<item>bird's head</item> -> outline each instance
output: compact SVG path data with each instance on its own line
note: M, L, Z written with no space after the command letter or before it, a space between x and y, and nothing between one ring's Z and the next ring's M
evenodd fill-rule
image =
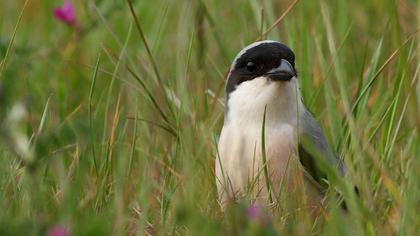
M270 113L277 115L280 113L285 114L292 114L296 108L296 102L300 101L299 86L297 80L297 74L295 68L295 56L292 50L285 45L276 41L268 40L253 43L241 50L235 58L232 64L228 75L226 87L225 115L231 112L230 116L241 116L252 117L250 116L260 117L266 106Z
M293 51L285 45L276 41L268 40L256 42L242 49L235 58L232 64L228 77L226 88L226 93L228 94L235 90L240 85L258 78L264 78L270 81L282 83L287 83L293 78L297 76L294 64L295 57Z

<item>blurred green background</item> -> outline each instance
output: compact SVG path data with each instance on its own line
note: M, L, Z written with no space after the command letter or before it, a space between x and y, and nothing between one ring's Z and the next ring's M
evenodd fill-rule
M324 234L329 235L412 235L420 233L420 162L420 138L418 132L420 123L419 40L420 5L414 0L328 1L258 0L176 0L131 1L139 23L135 24L127 0L72 0L77 23L67 24L54 17L53 8L62 6L63 0L0 1L0 235L53 235L57 228L70 235L220 235ZM337 207L325 208L325 214L312 221L306 212L299 212L276 219L267 225L246 218L246 203L238 204L225 215L220 212L216 199L214 171L215 146L223 120L223 86L231 61L241 48L261 38L280 40L294 50L304 102L321 124L330 142L350 168L345 183L353 183L360 187L360 197L343 194L351 209L344 215ZM283 14L280 22L270 29Z

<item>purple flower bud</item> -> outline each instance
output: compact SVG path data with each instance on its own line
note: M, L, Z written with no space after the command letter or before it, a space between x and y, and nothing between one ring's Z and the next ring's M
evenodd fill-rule
M62 5L64 6L54 8L53 12L56 19L66 24L71 25L75 25L77 22L75 11L73 4L69 1L66 2Z
M258 218L259 218L259 217L262 213L260 208L257 204L253 203L247 208L246 213L247 217L252 220L254 220Z
M269 223L269 218L262 208L262 207L255 203L251 203L247 209L246 210L246 215L249 220L260 223L260 224L264 225Z
M56 225L49 229L47 235L50 236L68 236L70 235L69 230L69 228L65 225Z

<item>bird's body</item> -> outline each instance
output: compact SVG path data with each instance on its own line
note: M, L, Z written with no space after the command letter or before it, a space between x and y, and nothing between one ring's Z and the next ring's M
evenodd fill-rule
M240 85L242 87L231 94L229 101L229 111L220 138L218 146L219 154L221 158L216 172L218 176L221 176L222 169L228 174L227 185L228 189L231 193L237 194L248 187L254 180L258 179L253 192L261 197L266 198L264 178L261 172L263 164L262 151L262 126L265 106L266 106L265 131L265 146L267 161L271 172L284 177L289 161L296 161L294 147L297 143L297 123L298 125L297 112L298 104L295 102L290 103L287 99L296 100L295 92L296 88L289 90L279 83L268 81L264 78L259 78ZM279 98L279 94L282 90L286 91L289 95L278 101L272 99ZM291 83L286 86L293 86ZM244 100L245 97L249 98Z
M300 163L299 150L300 138L308 137L315 140L314 147L321 147L319 151L321 155L328 155L327 160L332 158L333 154L329 149L321 130L305 107L301 99L297 77L294 68L294 55L286 46L274 41L261 41L253 44L241 51L235 59L230 72L226 89L225 118L218 145L218 154L216 160L216 174L219 196L222 206L231 200L247 194L258 201L266 203L270 197L274 199L281 190L287 192L296 187L296 176L304 176L307 172ZM250 72L245 67L253 66L261 62L261 68ZM263 172L266 163L267 172ZM262 136L264 128L264 139ZM285 76L284 71L288 71Z

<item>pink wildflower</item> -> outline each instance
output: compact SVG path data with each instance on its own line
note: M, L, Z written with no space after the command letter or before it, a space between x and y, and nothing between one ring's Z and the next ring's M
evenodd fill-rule
M248 219L252 221L257 222L264 225L269 223L269 218L262 208L262 207L255 203L251 203L246 210L246 215Z
M70 235L69 230L69 228L65 225L56 225L54 226L48 230L47 236L68 236Z
M260 217L262 213L261 209L257 204L253 203L247 208L246 213L247 217L252 220L254 220Z
M62 5L64 6L54 8L53 12L56 19L66 24L75 26L77 22L75 11L73 4L69 1L67 1Z

